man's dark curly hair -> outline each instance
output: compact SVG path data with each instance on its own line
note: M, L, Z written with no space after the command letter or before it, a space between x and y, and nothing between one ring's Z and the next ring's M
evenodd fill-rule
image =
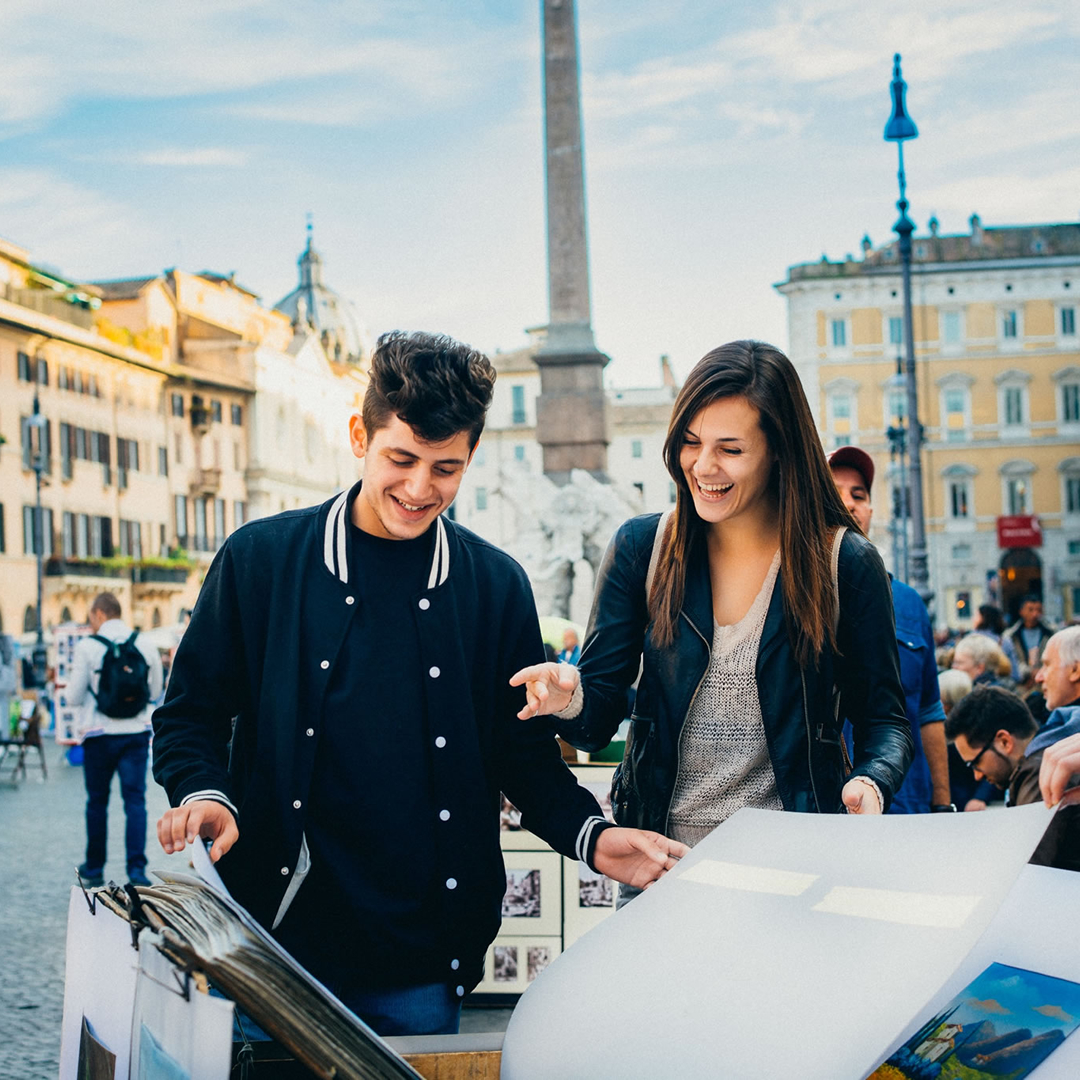
M394 414L409 426L423 442L440 443L464 431L468 431L470 448L474 448L482 433L496 378L495 369L484 354L447 336L418 332L395 331L380 336L371 362L370 379L362 407L362 419L369 438L386 425Z

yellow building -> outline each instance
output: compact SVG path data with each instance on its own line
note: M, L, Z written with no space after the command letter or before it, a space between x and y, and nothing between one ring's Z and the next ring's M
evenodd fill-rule
M913 239L912 293L920 423L924 426L923 488L931 586L939 622L965 629L980 603L997 602L1012 616L1024 592L1041 592L1050 619L1080 619L1080 340L1077 333L1080 298L1080 224L987 228L973 214L970 233L944 237L933 220L929 236ZM890 565L902 550L901 536L891 528L894 508L904 500L905 473L890 452L887 429L898 426L905 410L904 389L895 372L904 349L901 275L896 242L876 249L864 238L862 257L796 265L777 289L787 298L791 356L801 374L827 451L850 442L861 446L876 459L874 540ZM1023 533L1029 523L1041 532Z

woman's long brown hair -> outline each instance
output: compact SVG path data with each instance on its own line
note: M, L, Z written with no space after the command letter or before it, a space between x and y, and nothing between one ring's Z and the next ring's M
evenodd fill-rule
M712 402L725 397L743 397L760 412L760 424L775 461L772 483L776 485L780 520L781 582L793 645L801 666L816 663L826 642L836 648L832 614L834 607L830 562L831 538L836 527L853 523L837 492L799 377L790 360L774 346L754 341L734 341L711 351L697 363L676 398L663 452L665 464L677 488L676 508L664 539L649 601L653 640L663 648L673 641L686 588L686 567L705 544L708 525L698 517L680 462L685 433L693 418Z

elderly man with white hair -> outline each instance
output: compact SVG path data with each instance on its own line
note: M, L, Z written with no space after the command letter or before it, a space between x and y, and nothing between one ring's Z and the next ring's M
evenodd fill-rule
M969 675L975 686L996 686L1012 691L1016 686L1011 680L1001 675L1000 666L1007 662L1001 648L992 638L976 632L967 635L959 640L955 646L952 667Z

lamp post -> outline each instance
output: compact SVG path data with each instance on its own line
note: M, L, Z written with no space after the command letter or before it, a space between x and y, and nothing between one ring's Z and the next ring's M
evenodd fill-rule
M898 176L900 197L896 204L901 215L893 227L899 238L899 249L902 268L904 336L906 359L907 419L908 431L907 445L910 486L911 541L910 548L910 577L908 582L928 604L933 595L929 587L921 468L922 428L919 422L911 291L911 239L915 226L907 213L906 182L903 158L903 142L918 137L917 127L906 111L906 84L901 75L901 58L898 52L894 57L893 79L891 83L892 113L884 131L884 140L897 142L899 159Z
M899 478L899 487L893 487L891 493L892 498L890 524L894 574L906 583L910 576L907 527L908 512L906 454L906 430L903 424L903 416L906 406L894 411L897 422L889 426L886 431L890 454L890 475ZM887 380L886 388L891 403L894 393L901 392L906 393L906 379L902 370L903 360L897 357L897 372Z
M44 441L46 420L41 414L38 394L36 387L30 424L37 432L36 444L32 458L32 467L35 474L36 493L34 515L34 546L36 554L37 588L36 623L36 639L32 652L32 663L37 689L45 686L47 667L47 653L43 632L43 567L44 539L43 516L41 500L42 473L44 468L45 446Z

